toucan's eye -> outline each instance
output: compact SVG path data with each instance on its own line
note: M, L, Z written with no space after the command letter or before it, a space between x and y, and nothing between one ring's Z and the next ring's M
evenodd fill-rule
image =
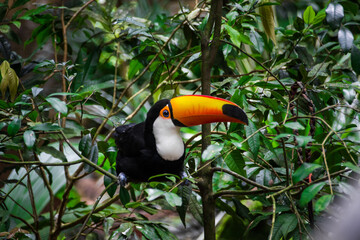
M167 110L163 110L163 115L166 119L167 118L169 117L169 111Z
M170 113L169 106L167 105L160 111L160 115L164 118L169 119L170 117Z

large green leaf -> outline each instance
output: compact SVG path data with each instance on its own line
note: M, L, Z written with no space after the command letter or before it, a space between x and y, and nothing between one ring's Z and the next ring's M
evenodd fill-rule
M241 151L237 150L233 150L235 151L232 151L228 154L225 157L225 162L229 168L231 170L243 176L246 176L246 171L244 170L245 164L245 162L242 156L242 155Z
M160 82L161 76L165 65L166 64L162 63L160 64L159 64L153 73L150 80L150 87L151 91L154 91Z
M296 183L300 181L309 176L309 174L313 172L316 169L322 167L321 165L312 163L304 163L293 173L292 178L294 183Z
M273 233L273 240L279 240L283 238L283 239L287 239L287 235L296 228L298 222L295 214L281 214L281 215L277 217L275 223Z
M316 195L323 187L326 183L327 182L318 182L320 183L313 184L309 186L305 189L304 190L301 195L300 202L299 202L301 206L304 206L313 199Z
M330 203L333 198L333 196L331 195L323 195L325 196L321 196L316 202L314 208L315 211L318 212L324 211Z
M254 123L250 120L249 121L248 126L245 126L246 136L248 139L248 143L250 147L250 149L253 154L255 159L257 158L257 156L260 146L260 134L258 133L254 133L258 130L257 129Z
M181 197L182 201L182 202L181 206L177 206L176 208L184 227L186 227L186 223L185 219L187 210L189 205L191 194L192 196L192 188L191 184L186 184L188 185L182 185L178 186L178 190L177 194Z

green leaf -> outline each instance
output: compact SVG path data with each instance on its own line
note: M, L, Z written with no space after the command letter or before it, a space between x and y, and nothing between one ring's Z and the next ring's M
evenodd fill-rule
M316 212L320 212L325 210L332 200L332 195L326 195L322 196L317 200L315 204L314 209Z
M182 200L177 194L170 192L165 192L164 195L166 200L170 205L170 206L174 207L183 205L182 204Z
M314 20L315 16L315 12L312 7L313 6L308 6L304 12L303 15L304 22L308 24L312 24Z
M37 124L30 128L30 129L40 131L57 131L62 129L61 127L56 124L48 123L43 123L41 124Z
M296 30L301 31L305 28L304 20L301 18L300 17L296 17L295 21L294 22L294 27Z
M192 196L192 188L191 184L186 184L188 185L179 185L177 194L181 197L182 202L181 206L177 206L176 208L180 218L185 228L186 228L186 223L185 219L187 210L189 205L191 194Z
M120 198L121 203L125 206L126 204L130 202L130 196L127 190L127 189L122 186L120 186L119 196Z
M241 151L237 150L233 150L235 151L232 151L228 154L226 156L224 160L225 160L225 162L229 168L231 170L241 175L247 177L245 169L244 171L245 166L245 162L242 156L242 155Z
M82 139L80 141L79 145L79 149L83 156L88 157L91 151L92 140L91 135L92 134L86 134L88 135L84 135Z
M30 130L26 130L28 131L25 131L23 136L25 145L29 148L32 148L33 147L36 140L36 136L34 131Z
M292 177L294 184L300 181L309 176L309 174L313 172L316 169L322 167L321 165L312 163L304 163L293 173Z
M166 64L162 63L160 64L159 64L153 73L150 80L150 86L151 92L153 92L159 84L161 77L161 75L163 71L165 65Z
M288 122L284 124L285 127L295 130L303 130L306 128L303 126L298 122Z
M148 224L144 224L144 225L140 227L138 225L137 229L144 235L145 239L159 239L159 237L157 233L153 227L153 226Z
M149 200L147 201L152 201L157 198L161 196L164 196L167 202L173 207L177 206L181 206L182 202L182 200L177 194L169 192L167 192L157 189L150 188L145 190L146 191L148 195L147 199Z
M31 90L32 90L32 94L34 98L41 92L43 91L43 88L36 87L32 87Z
M350 51L353 45L354 37L351 31L348 29L344 27L341 27L338 33L338 38L340 45L341 48L346 52Z
M21 127L21 119L19 118L15 118L8 126L7 131L9 136L15 136L17 132L18 132Z
M351 64L352 68L356 73L356 74L360 75L360 50L354 45L353 44L351 51Z
M223 150L224 145L218 145L212 144L207 147L202 154L202 160L205 161L212 159L220 155L222 148Z
M96 143L95 143L91 146L91 150L88 158L89 158L90 161L96 164L97 164L98 160L98 147Z
M338 3L330 3L326 9L326 21L328 22L330 26L333 30L340 27L342 20L344 16L344 10L342 5Z
M273 239L288 239L287 236L288 234L296 228L298 222L295 214L291 214L287 213L286 214L282 214L277 217L275 223L273 233Z
M360 167L353 164L354 163L348 162L344 162L346 163L341 163L341 166L347 167L348 168L355 172L360 173Z
M249 121L248 126L245 126L246 136L248 139L248 143L250 147L251 152L253 153L255 160L257 157L257 156L260 146L260 137L259 133L254 133L258 130L257 129L254 123L250 120Z
M296 141L297 139L298 147L304 147L310 142L314 141L314 139L310 136L299 136L295 135Z
M302 207L304 206L313 199L316 195L323 187L326 183L327 182L322 182L314 184L313 184L309 186L305 189L304 190L301 195L299 203Z
M22 6L26 3L30 1L31 0L17 0L12 4L11 9L13 9L17 7Z
M255 49L260 53L262 53L264 50L264 44L265 46L263 39L260 34L256 31L251 31L249 35L250 39L250 40L254 46Z
M68 109L67 108L66 104L65 102L60 100L61 99L51 97L47 97L49 98L46 98L47 102L49 102L54 109L63 114L66 114Z
M226 25L224 26L230 37L231 42L235 45L239 47L240 47L241 43L242 42L249 45L252 45L252 43L249 38L245 35L241 34L240 32L228 25Z
M146 191L148 195L147 199L149 200L147 201L152 201L159 197L163 195L164 191L157 189L149 188L144 190Z
M315 25L319 23L323 22L323 21L326 17L325 9L323 9L319 11L316 15L313 22L313 25Z
M115 221L112 217L106 217L104 220L103 226L104 228L104 232L106 237L104 238L109 239L110 231Z
M117 188L117 184L113 184L107 191L107 192L111 198L112 197L113 197L115 193ZM104 186L107 187L113 182L112 178L111 178L106 175L104 175ZM114 168L111 168L107 171L109 172L115 175L116 175L116 172Z
M59 159L63 162L67 162L67 159L65 155L61 152L55 148L51 146L42 146L38 148L39 153L44 152L51 155L53 157Z
M197 221L202 225L203 225L203 217L202 219L203 214L201 205L199 203L194 195L193 194L190 198L189 209L190 212Z

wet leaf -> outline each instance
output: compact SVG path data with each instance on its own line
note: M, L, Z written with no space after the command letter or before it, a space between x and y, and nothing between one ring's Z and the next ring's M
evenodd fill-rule
M346 52L350 51L353 45L354 37L351 31L348 29L344 27L341 27L338 33L338 38L340 45L341 48Z
M212 144L207 147L202 154L202 160L205 161L212 159L220 155L222 148L223 150L224 145L218 145Z
M54 109L59 112L63 114L66 114L68 109L67 108L66 104L65 102L60 100L61 99L51 97L47 97L49 98L46 98L47 102L49 102Z
M36 140L36 136L34 131L30 130L26 130L28 131L25 131L23 136L25 145L29 148L32 148L33 147Z
M332 29L335 29L340 27L342 20L344 16L344 10L342 5L337 3L330 3L326 9L326 19Z

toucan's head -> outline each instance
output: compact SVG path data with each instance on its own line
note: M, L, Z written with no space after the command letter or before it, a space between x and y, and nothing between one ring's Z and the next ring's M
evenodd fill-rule
M241 108L233 102L219 98L209 96L197 95L187 95L174 98L170 100L168 99L159 100L148 112L146 122L146 131L153 134L148 134L144 137L154 138L154 140L149 139L147 140L148 144L153 144L163 159L170 160L177 160L185 153L182 139L179 133L179 128L215 122L234 122L248 125L247 116Z

